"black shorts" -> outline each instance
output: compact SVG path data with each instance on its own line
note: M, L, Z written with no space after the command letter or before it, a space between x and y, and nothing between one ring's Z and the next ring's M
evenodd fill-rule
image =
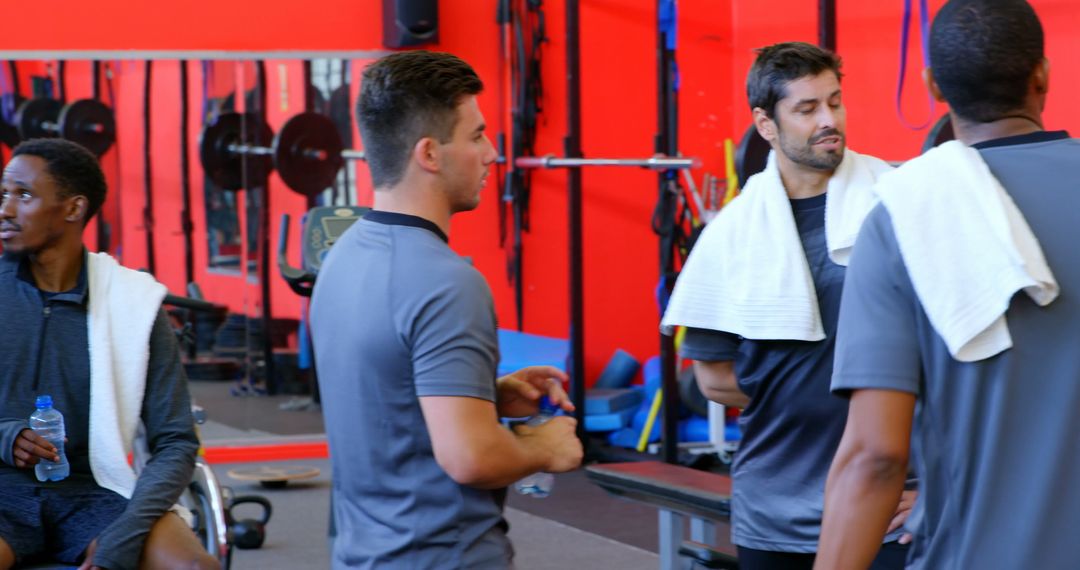
M69 485L57 487L10 486L0 494L0 536L11 548L15 554L17 564L45 561L78 565L87 547L105 528L119 517L127 506L128 500L114 492L89 483L85 485Z
M737 547L740 570L812 570L816 557L816 553L795 553L766 551ZM910 545L902 545L895 541L883 544L869 570L904 570Z

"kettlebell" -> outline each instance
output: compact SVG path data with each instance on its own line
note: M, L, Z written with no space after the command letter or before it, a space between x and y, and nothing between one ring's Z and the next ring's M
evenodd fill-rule
M226 511L226 519L232 538L231 543L241 549L256 549L261 547L265 540L265 526L268 522L272 513L272 507L270 501L264 497L255 495L234 497ZM237 520L233 515L233 509L239 505L253 503L261 505L264 511L260 519L247 519Z

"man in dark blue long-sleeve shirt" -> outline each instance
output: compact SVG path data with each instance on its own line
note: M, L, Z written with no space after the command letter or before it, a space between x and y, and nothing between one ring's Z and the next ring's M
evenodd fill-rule
M0 182L0 238L4 252L0 262L0 484L6 490L0 497L0 569L42 558L89 568L212 568L217 566L181 518L169 512L190 479L198 445L190 413L190 402L176 344L159 302L165 289L148 277L123 268L105 256L85 252L81 240L82 229L104 201L105 181L95 157L80 146L58 138L27 141L16 148ZM51 394L55 407L64 414L71 476L59 482L38 482L33 471L38 461L57 459L55 447L29 429L27 420L37 394ZM151 458L136 479L126 461L135 425L142 421ZM137 291L155 293L144 295L119 294Z

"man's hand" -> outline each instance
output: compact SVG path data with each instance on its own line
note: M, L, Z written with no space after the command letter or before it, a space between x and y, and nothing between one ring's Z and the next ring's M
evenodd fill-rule
M93 556L96 550L97 544L97 539L95 538L86 549L85 555L83 563L79 566L78 570L102 570L101 568L93 564Z
M575 408L561 385L568 380L568 375L553 366L530 366L497 379L496 404L498 415L502 417L523 417L535 415L538 411L538 404L541 397L547 395L552 404L568 412L572 412Z
M580 466L583 455L582 445L576 436L577 421L573 418L565 416L557 416L538 426L518 425L513 428L519 438L538 449L544 450L551 455L543 471L554 473L570 471Z
M32 429L26 428L18 434L13 445L13 453L15 466L19 468L33 468L42 459L58 461L59 457L56 448L44 438L37 434Z
M890 533L904 525L915 503L918 494L918 490L905 490L902 493L896 512L891 520L886 532ZM910 533L904 533L898 540L899 544L907 544L911 542L913 537Z

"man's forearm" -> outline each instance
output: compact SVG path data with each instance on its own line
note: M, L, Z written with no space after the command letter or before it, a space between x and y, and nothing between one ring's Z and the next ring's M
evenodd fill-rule
M750 398L740 389L732 361L695 361L693 366L697 383L703 394L709 400L727 406L742 409L749 405Z
M191 480L197 444L187 441L179 441L157 451L141 472L128 506L120 517L106 528L98 538L98 548L95 554L94 564L109 568L136 568L143 546L151 528L178 500L180 495Z
M703 388L703 395L709 400L725 406L743 409L749 405L750 398L738 388L728 389L709 387Z
M833 570L864 570L870 566L878 552L890 520L895 513L906 478L906 466L903 462L859 452L845 453L842 445L829 475L826 487L824 519L815 568Z

